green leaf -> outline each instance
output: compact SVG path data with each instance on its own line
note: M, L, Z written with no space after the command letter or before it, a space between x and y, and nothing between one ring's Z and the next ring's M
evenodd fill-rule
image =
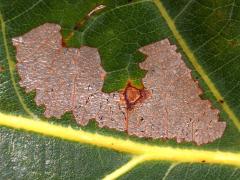
M152 0L135 1L119 0L67 0L63 1L51 0L22 0L14 1L0 0L0 66L2 70L0 76L0 179L99 179L105 177L110 179L118 177L125 179L239 179L240 173L240 137L239 132L240 126L239 93L239 85L240 51L238 30L240 26L240 5L237 1L229 0L188 1L184 0ZM173 140L155 140L130 137L126 134L107 129L101 129L93 122L85 127L78 127L71 114L67 112L59 121L53 118L47 122L43 115L44 107L37 107L34 101L35 93L26 94L24 90L18 84L19 78L15 68L15 50L11 43L11 38L21 35L46 22L53 22L61 25L63 38L67 46L79 47L81 45L86 45L98 48L102 61L102 65L107 74L103 89L106 93L123 89L129 80L136 86L141 86L141 80L146 73L138 67L138 63L144 61L144 56L136 50L140 47L166 38L170 39L171 43L176 44L186 63L193 71L193 75L199 82L204 91L203 98L211 100L213 106L221 110L220 119L226 121L227 126L223 137L209 144L198 146L191 143L184 143L178 144ZM85 21L87 14L99 4L106 5L104 9L95 13ZM77 26L80 22L84 22L82 26Z

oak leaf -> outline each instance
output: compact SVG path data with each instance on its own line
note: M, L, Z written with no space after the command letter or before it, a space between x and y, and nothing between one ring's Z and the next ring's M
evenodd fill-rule
M124 91L112 93L105 93L101 91L103 83L103 77L105 73L101 66L100 56L96 48L84 46L77 48L66 48L62 46L62 38L60 32L61 26L54 24L47 23L32 30L21 37L13 38L13 43L17 50L17 66L18 72L21 78L20 85L25 88L27 92L36 90L36 95L35 100L38 106L44 105L46 109L44 114L47 118L52 117L60 118L66 112L71 111L79 125L86 125L90 119L95 119L101 128L104 126L122 131L126 130L131 135L135 135L141 137L176 139L178 143L184 141L197 143L198 145L208 143L222 136L226 126L225 122L218 122L219 116L219 110L211 108L211 103L207 100L202 100L199 96L202 92L197 83L191 78L191 70L187 68L179 53L176 52L176 46L171 45L167 39L140 48L140 52L146 54L147 58L140 66L149 72L143 80L145 88L140 90L129 86Z

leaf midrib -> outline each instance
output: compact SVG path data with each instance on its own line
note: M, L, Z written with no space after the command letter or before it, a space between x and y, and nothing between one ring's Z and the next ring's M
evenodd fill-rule
M59 138L80 143L93 145L126 153L139 156L144 155L144 161L160 160L177 162L196 163L200 163L203 161L206 163L224 164L227 165L240 166L240 153L236 152L213 150L204 150L184 148L176 148L169 146L159 146L140 143L136 142L132 140L128 140L100 134L87 132L82 130L77 130L70 127L65 127L58 125L51 124L42 120L38 121L28 118L6 114L0 113L0 125L9 127L11 128L20 129L33 132L42 134L46 136L50 136Z

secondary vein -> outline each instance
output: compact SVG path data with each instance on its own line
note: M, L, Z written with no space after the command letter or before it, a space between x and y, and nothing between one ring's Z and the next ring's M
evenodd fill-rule
M7 41L6 30L5 23L2 16L1 11L0 14L0 19L1 29L3 40L3 41L5 52L6 57L8 64L10 74L10 78L12 82L13 87L16 94L20 103L27 114L28 114L35 119L37 118L35 114L28 108L19 92L17 87L15 78L14 74L15 68L15 64L10 55L10 54Z
M177 28L173 20L168 13L161 1L162 0L153 0L153 1L159 10L161 15L162 15L168 25L174 36L177 41L181 47L184 53L185 53L189 60L192 64L196 71L200 74L202 78L205 82L208 87L216 99L219 101L223 99L223 97L212 81L208 76L207 74L201 65L199 64L197 59L192 51L191 51L186 42L181 35L177 29ZM240 121L236 115L227 103L226 100L225 102L221 104L221 105L223 109L232 121L238 130L239 132L240 130Z

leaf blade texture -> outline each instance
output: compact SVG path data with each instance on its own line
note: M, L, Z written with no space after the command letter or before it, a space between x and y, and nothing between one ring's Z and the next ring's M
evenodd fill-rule
M0 0L0 65L1 69L0 76L0 153L0 179L96 179L115 176L119 170L125 169L126 171L120 171L120 179L227 179L239 179L240 173L238 166L232 166L232 161L239 165L239 124L240 113L239 108L239 18L239 2L234 0L224 1L187 1L183 0L175 1L167 0L133 1L121 0L117 1L101 0L67 0L63 1L53 0L22 0L14 1ZM51 117L49 122L43 115L44 108L36 105L34 92L26 93L24 89L19 86L19 76L16 67L15 49L12 45L12 38L20 36L47 22L55 23L61 25L61 33L66 46L78 48L82 45L97 48L101 57L102 65L107 74L104 84L104 92L111 92L125 87L130 78L137 86L145 73L137 66L145 58L137 49L169 37L171 44L175 44L183 59L192 71L193 78L198 80L203 92L204 99L210 99L214 107L220 110L220 120L225 121L227 125L222 137L210 143L199 146L187 142L178 143L174 140L155 140L147 138L137 138L130 136L126 133L109 130L108 128L100 128L92 121L86 126L79 127L75 121L72 113L67 113L59 120ZM100 134L107 138L95 140L77 133L69 134L70 139L61 140L63 134L50 131L52 124L57 124L69 132L70 126L80 133ZM146 153L151 152L157 147L169 147L172 151L159 152L154 155L155 160L146 159L130 167L133 158L141 159L142 155L138 154L139 150L146 149L144 145L148 146ZM83 141L76 143L71 142L76 137L85 138L91 142L87 146ZM113 144L114 150L97 147L100 143ZM133 146L129 153L123 153L129 147L129 143L137 142L144 146ZM95 12L88 18L88 14L100 5L104 5L105 9ZM214 156L206 157L200 155L202 150L213 152ZM49 128L37 126L38 119L43 119ZM19 125L13 123L12 115L22 124L25 130L19 129ZM28 127L35 127L42 132L31 133ZM29 124L21 119L22 116L32 120ZM125 141L121 149L118 143L118 139ZM233 153L235 158L225 155L218 154ZM178 154L180 159L172 159L173 154ZM12 124L11 129L3 124ZM190 154L182 154L186 149ZM6 115L4 123L2 114ZM217 163L211 160L221 160ZM192 159L198 160L192 163ZM47 134L52 134L49 138ZM109 138L113 141L105 140Z
M35 100L37 105L44 105L46 108L44 114L47 118L52 117L60 118L66 112L71 111L79 124L86 125L90 119L95 119L100 127L107 127L116 129L121 131L125 130L131 135L135 135L139 137L144 137L173 139L176 138L177 142L187 141L188 142L194 142L199 145L207 143L221 137L226 126L225 122L218 122L218 110L213 110L209 101L203 100L199 97L201 90L191 77L191 71L186 66L179 53L176 52L176 46L171 45L168 39L163 40L139 49L140 51L147 55L146 61L142 63L142 68L148 71L143 83L150 95L146 95L145 99L138 103L139 94L132 90L132 94L127 88L127 96L131 98L133 102L137 102L134 108L127 109L126 97L122 97L125 102L120 102L121 93L103 93L101 90L103 83L101 77L105 73L100 64L100 58L97 49L84 46L79 48L66 48L62 47L60 29L60 25L46 23L17 38L13 38L13 43L16 47L17 53L16 57L18 61L17 67L21 78L20 85L26 88L26 91L36 90L36 96ZM135 93L138 98L133 98Z

